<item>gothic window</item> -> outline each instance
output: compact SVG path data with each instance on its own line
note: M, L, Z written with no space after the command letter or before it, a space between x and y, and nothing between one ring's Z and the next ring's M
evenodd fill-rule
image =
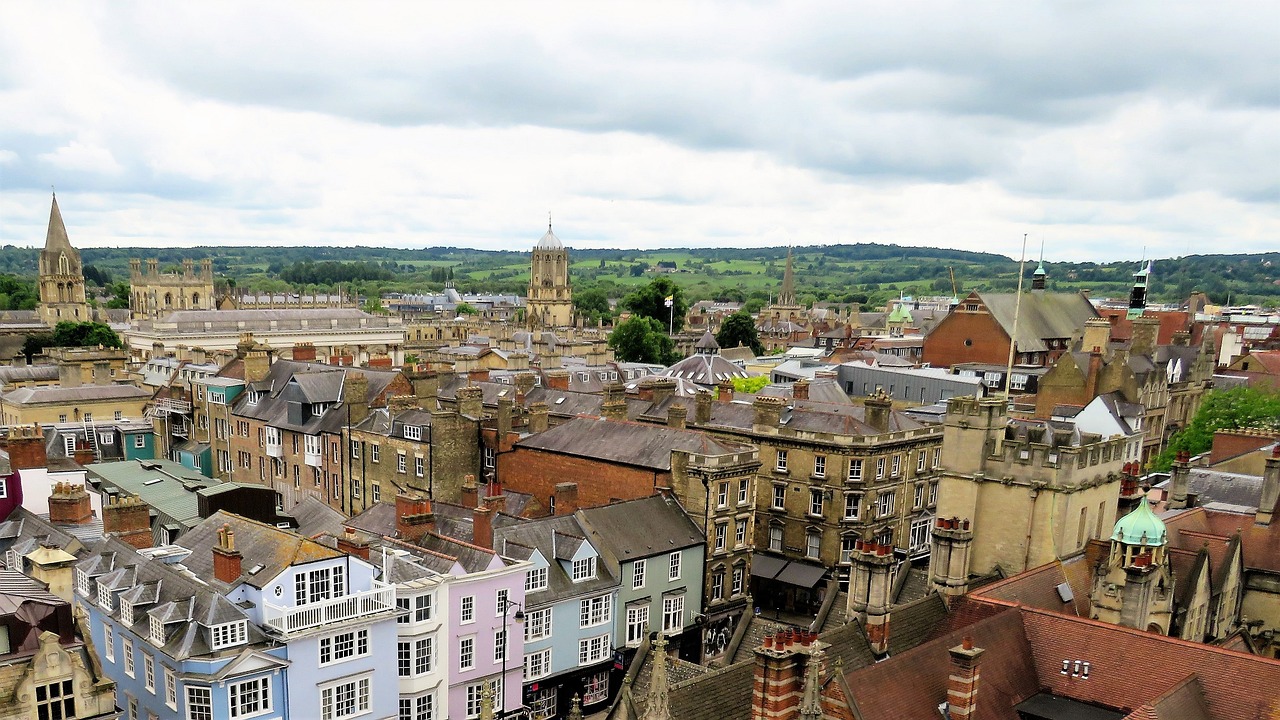
M69 261L65 253L60 255L58 262L58 270L59 274L70 274Z
M173 298L171 293L166 293L164 297L164 303L165 307L171 307L173 302Z

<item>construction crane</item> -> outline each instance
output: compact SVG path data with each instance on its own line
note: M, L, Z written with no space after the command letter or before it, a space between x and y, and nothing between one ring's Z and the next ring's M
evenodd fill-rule
M948 266L948 270L950 275L950 279L953 292L953 298L958 298L958 291L955 278L953 266Z

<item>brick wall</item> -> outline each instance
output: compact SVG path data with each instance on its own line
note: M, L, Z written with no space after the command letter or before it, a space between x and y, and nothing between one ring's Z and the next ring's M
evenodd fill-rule
M506 489L533 494L545 506L557 483L576 482L578 486L578 502L580 507L592 507L606 504L616 499L635 499L653 495L655 485L670 485L670 473L615 464L597 460L517 447L513 452L498 455L498 475Z
M954 312L937 325L924 341L923 360L935 367L949 367L957 363L978 362L1004 365L1008 360L1009 338L990 315Z

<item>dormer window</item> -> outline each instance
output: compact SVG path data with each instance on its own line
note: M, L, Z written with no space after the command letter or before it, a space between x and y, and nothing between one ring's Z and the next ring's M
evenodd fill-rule
M99 581L97 588L97 596L98 604L105 610L110 611L114 610L114 604L111 590Z
M247 394L248 399L247 402L251 405L257 405L260 401L263 395L263 391L251 390Z
M594 556L583 559L572 561L572 578L573 582L580 582L585 580L594 578L596 575L596 558Z
M329 407L329 403L311 403L311 414L315 417L322 417Z
M133 609L133 604L122 600L121 605L120 619L122 624L126 626L132 626L134 622Z
M210 627L211 635L211 648L218 649L243 644L247 637L247 622L243 620Z
M164 622L155 616L151 616L149 622L149 639L154 644L162 646L165 642Z
M421 426L411 425L406 425L404 428L404 437L409 440L420 441L422 436L422 430Z
M87 597L90 595L90 580L87 572L81 569L77 569L76 572L77 588L80 594Z

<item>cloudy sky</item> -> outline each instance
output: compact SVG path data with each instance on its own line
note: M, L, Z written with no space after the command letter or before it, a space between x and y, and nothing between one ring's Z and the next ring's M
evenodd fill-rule
M1280 3L1132 2L535 3L457 2L0 3L0 243L42 244L53 185L73 240L79 246L140 245L303 244L528 248L553 214L557 234L572 247L765 246L876 242L1017 253L1024 232L1054 260L1102 260L1280 249Z

